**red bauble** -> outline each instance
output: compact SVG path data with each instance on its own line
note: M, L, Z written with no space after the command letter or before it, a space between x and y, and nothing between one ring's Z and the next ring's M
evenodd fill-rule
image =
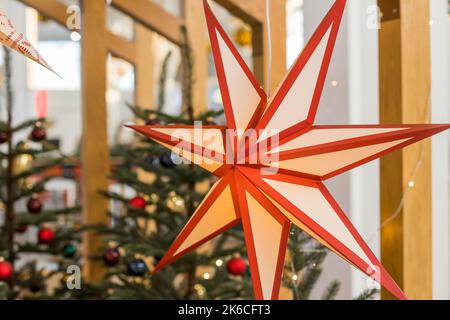
M36 126L33 130L31 134L31 137L33 141L38 142L44 141L47 137L47 133L45 128L38 126Z
M146 121L146 125L150 126L151 125L156 125L160 124L159 120L157 119L151 119Z
M5 132L0 132L0 144L2 144L8 141L8 134Z
M13 273L13 269L12 264L6 261L0 261L0 281L4 281L8 280L12 277Z
M26 232L27 232L28 228L28 226L24 224L22 225L21 225L16 228L16 232L20 234L22 234Z
M107 266L114 266L118 264L120 260L121 256L119 250L116 248L107 248L103 253L103 260Z
M55 233L52 229L43 227L39 231L38 236L38 240L40 244L49 244L53 241L55 237Z
M27 203L27 208L30 213L37 214L41 212L43 207L42 203L39 199L35 198L30 198L28 202Z
M146 202L144 198L139 196L136 196L129 201L129 205L133 207L133 208L140 209L145 209L146 205Z
M245 273L247 269L247 265L245 261L241 258L233 258L228 262L227 267L227 269L229 273L236 276L241 275Z

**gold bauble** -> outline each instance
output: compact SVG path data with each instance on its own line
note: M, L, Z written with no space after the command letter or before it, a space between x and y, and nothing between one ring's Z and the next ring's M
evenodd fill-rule
M206 294L206 289L203 285L199 284L196 284L194 287L195 292L199 298L204 298Z
M170 195L169 193L169 197L166 202L167 207L171 210L177 213L183 213L185 210L185 199L175 193L171 193Z
M234 36L235 40L235 42L239 44L241 46L248 47L252 45L252 33L251 29L244 27L240 27L236 32Z
M150 195L150 200L154 203L156 204L159 200L160 198L158 194L154 193Z
M12 169L13 175L19 175L30 170L32 168L32 164L34 159L32 155L28 154L21 154L14 157L12 164ZM20 179L18 182L20 190L26 190L31 188L32 186L27 179ZM30 149L29 144L22 142L17 145L17 150L22 151L26 151Z
M14 175L19 175L31 169L33 160L33 156L28 154L23 154L16 156L13 160L13 167L12 165Z

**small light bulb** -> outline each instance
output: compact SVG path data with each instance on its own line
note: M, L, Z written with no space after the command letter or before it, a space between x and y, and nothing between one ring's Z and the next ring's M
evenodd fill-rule
M297 276L296 274L292 276L292 280L295 281L299 280L298 279L298 274Z
M76 31L72 31L70 34L70 36L71 40L75 42L79 42L81 39L81 35L80 33Z
M216 265L217 267L221 267L223 264L223 260L219 259L217 260L216 261Z
M337 87L338 85L338 81L334 80L332 82L331 80L331 84L333 87Z
M204 273L203 277L205 280L209 280L210 278L210 274L208 273Z
M408 185L411 189L412 188L415 186L415 182L414 181L410 181Z

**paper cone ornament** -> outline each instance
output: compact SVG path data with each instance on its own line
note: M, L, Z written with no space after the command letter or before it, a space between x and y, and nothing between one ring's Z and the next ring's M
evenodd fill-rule
M0 43L8 47L17 51L25 56L30 59L38 63L56 74L56 73L50 66L42 57L38 52L25 37L22 33L17 32L17 31L9 17L1 12L0 13Z
M320 126L314 124L316 114L345 6L346 0L337 0L322 22L272 98L267 100L265 93L214 16L206 1L204 3L208 27L228 126L136 126L132 128L158 142L172 151L211 172L219 179L156 268L157 271L228 229L241 222L243 226L256 299L278 299L287 243L291 224L295 224L331 250L378 282L399 299L405 299L405 295L382 266L324 185L323 181L389 153L448 129L450 125L349 126Z

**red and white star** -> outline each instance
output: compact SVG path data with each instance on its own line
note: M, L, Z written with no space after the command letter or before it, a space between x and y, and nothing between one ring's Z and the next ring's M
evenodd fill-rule
M218 180L158 265L155 272L239 223L243 224L255 295L255 299L278 299L290 227L293 223L380 284L399 299L407 298L383 267L324 185L323 181L392 152L448 129L450 125L405 125L391 126L373 125L319 126L314 122L345 6L346 0L337 0L328 13L274 95L269 99L213 14L207 2L203 2L226 116L227 126L132 126L138 131L217 176Z

